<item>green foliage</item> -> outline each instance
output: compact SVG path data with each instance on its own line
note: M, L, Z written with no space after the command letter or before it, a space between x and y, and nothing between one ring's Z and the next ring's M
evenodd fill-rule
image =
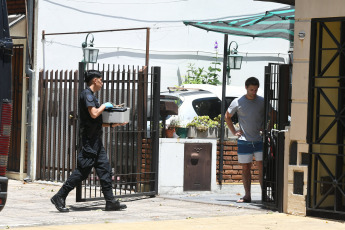
M170 121L169 128L172 128L179 127L181 122L180 121L179 119L173 119Z
M220 127L221 121L221 114L218 115L218 116L213 119L218 122L218 127ZM224 120L224 127L228 127L226 122Z
M176 117L172 119L171 120L168 126L168 129L180 128L184 128L186 127L185 123L184 125L182 121L183 119L184 118Z
M207 131L208 128L219 127L219 123L217 120L213 120L208 116L195 116L191 122L187 124L187 127L195 127L197 130L202 131Z
M188 65L187 76L184 76L184 82L181 84L203 84L218 85L222 83L218 80L219 76L219 72L221 72L221 69L217 66L222 64L218 61L218 46L217 42L215 48L216 52L215 61L211 63L211 64L206 71L204 68L196 67L195 68L195 64L193 64L189 63Z

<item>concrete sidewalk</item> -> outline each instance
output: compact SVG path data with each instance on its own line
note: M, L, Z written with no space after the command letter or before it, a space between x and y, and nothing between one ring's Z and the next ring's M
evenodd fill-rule
M232 216L218 217L202 218L178 220L155 221L128 223L110 223L94 224L76 225L54 226L27 227L25 228L10 228L12 229L35 230L67 230L71 229L76 230L91 230L95 229L110 230L118 229L135 230L141 230L145 229L156 230L182 230L180 229L197 230L203 229L218 230L228 229L235 230L268 230L290 230L292 229L297 230L301 229L306 230L323 230L327 229L338 230L344 230L345 225L340 223L324 220L280 214L273 214L248 215L240 216Z
M59 189L61 185L33 182L35 183L24 183L20 181L10 180L8 199L5 207L0 214L0 229L73 229L77 230L82 229L142 229L242 229L323 229L327 228L334 229L345 229L345 224L340 222L306 217L301 217L282 214L263 209L260 202L254 199L255 203L237 205L234 198L240 197L240 192L231 194L192 193L181 195L171 195L163 197L147 198L143 197L139 198L123 199L128 207L125 211L111 212L104 212L105 201L99 201L80 203L76 203L74 190L67 198L67 206L72 210L68 213L59 213L50 202L50 197Z

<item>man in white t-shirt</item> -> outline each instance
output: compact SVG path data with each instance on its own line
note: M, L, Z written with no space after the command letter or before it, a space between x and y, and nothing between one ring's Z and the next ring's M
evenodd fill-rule
M264 98L257 95L257 92L260 84L258 79L254 77L251 77L246 80L245 85L247 92L245 95L232 101L225 115L225 120L229 128L234 135L238 136L238 161L242 166L242 178L245 191L245 195L237 201L238 203L247 202L247 203L251 202L251 167L254 154L259 171L259 181L262 188L262 170L263 142L260 133L263 129L264 125ZM240 130L236 130L230 118L237 112Z

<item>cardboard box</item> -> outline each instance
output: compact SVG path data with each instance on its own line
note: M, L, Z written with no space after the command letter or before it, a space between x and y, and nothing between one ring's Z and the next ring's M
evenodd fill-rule
M102 115L103 123L122 123L129 122L130 108L111 108L103 111Z

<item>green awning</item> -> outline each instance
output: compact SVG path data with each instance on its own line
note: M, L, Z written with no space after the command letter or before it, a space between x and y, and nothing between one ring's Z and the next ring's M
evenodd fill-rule
M293 42L294 36L294 22L295 8L283 8L279 9L268 11L264 13L254 15L249 17L218 21L204 22L188 21L184 21L184 25L189 25L209 31L212 31L232 35L253 37L276 38L282 38Z

